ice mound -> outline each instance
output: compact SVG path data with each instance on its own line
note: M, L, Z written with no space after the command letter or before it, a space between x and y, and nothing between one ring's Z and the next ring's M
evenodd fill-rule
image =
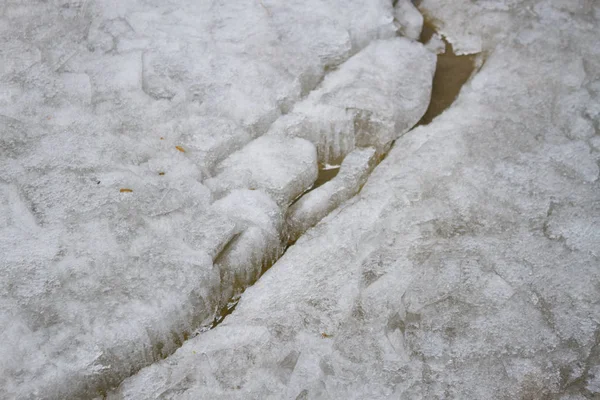
M326 76L322 84L294 107L292 112L276 121L269 131L269 135L283 135L306 138L316 145L321 163L336 163L356 147L375 147L380 155L389 148L391 142L414 126L425 112L429 103L432 78L435 71L436 58L420 44L405 38L395 38L387 40L374 42Z
M591 399L600 397L599 370L600 305L600 262L597 248L600 195L598 101L600 58L598 35L600 24L600 3L588 1L537 0L528 2L423 0L420 5L447 30L457 47L466 50L479 43L487 55L481 69L464 87L452 106L426 126L421 126L399 138L384 161L374 170L360 194L303 235L256 284L245 291L235 311L215 329L186 343L166 361L158 362L125 381L109 399L209 398L234 399L262 398L321 399Z
M250 143L238 152L234 153L221 163L217 168L215 177L204 182L218 199L232 189L246 188L252 190L261 189L271 196L281 207L285 207L312 185L318 174L317 157L315 147L305 139L265 136L257 139Z
M294 242L308 229L313 226L341 204L356 194L365 183L376 162L376 153L374 148L367 148L363 149L357 149L348 154L341 165L339 173L330 181L304 195L289 208L286 223L287 234L289 242Z
M281 233L283 226L283 218L281 208L275 203L271 197L259 190L234 190L227 196L213 204L213 208L221 214L227 216L236 223L240 233L230 241L215 261L215 265L220 272L221 277L220 296L222 305L226 304L232 297L257 280L264 268L276 259L282 251L282 242Z

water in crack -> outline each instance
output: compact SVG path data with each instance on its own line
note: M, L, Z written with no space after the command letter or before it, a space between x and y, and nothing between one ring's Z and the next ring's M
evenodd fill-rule
M442 37L445 44L445 52L438 55L436 70L433 81L430 105L417 125L424 125L428 124L452 104L458 95L462 87L473 73L476 67L476 55L456 55L451 44L446 39ZM427 43L437 31L433 21L425 16L420 42Z
M313 190L321 186L327 182L333 179L338 174L340 169L340 165L332 165L327 164L323 165L319 165L319 172L318 177L313 186L310 190Z

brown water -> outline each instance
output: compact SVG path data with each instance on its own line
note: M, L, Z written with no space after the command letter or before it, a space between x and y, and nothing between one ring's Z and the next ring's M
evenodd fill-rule
M446 52L438 55L436 71L433 79L432 92L430 104L426 112L417 125L424 125L428 124L452 104L458 95L462 86L467 81L474 71L476 66L476 55L455 55L452 45L443 38L446 46ZM426 44L436 31L435 22L425 16L423 30L419 41Z

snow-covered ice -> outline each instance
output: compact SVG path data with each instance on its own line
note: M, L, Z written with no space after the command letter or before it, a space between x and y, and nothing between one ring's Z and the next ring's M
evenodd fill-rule
M423 27L424 19L422 15L411 0L396 0L394 8L394 13L396 20L400 26L399 29L399 33L406 37L415 40L419 40Z
M211 189L215 196L219 197L228 191L237 188L246 188L251 190L262 189L273 197L281 207L285 207L310 187L317 178L318 172L316 147L307 140L296 138L263 136L250 143L242 149L230 156L219 165L215 177L206 181L206 185Z
M294 242L309 228L315 225L336 208L356 194L365 183L376 162L376 152L374 148L356 149L346 156L340 167L339 173L330 181L304 195L289 208L287 215L287 239Z
M420 5L439 25L457 52L485 51L486 58L481 69L464 87L455 103L431 123L417 128L398 138L385 160L375 169L360 193L303 235L256 284L245 291L235 311L216 328L188 342L168 359L146 368L124 382L109 398L246 399L386 399L591 399L600 396L598 379L600 360L600 262L598 249L600 182L599 153L600 3L585 0L473 1L423 0Z
M295 106L292 112L277 120L267 134L301 137L313 142L317 148L320 163L337 163L356 147L375 147L380 155L386 152L393 141L414 126L424 114L429 103L432 79L435 71L436 57L417 42L404 38L375 41L325 77L321 85Z
M0 398L88 398L101 394L145 366L168 356L200 327L210 323L231 296L255 281L260 271L281 253L286 209L316 180L319 154L313 142L291 135L264 135L317 89L333 101L321 98L315 109L354 107L364 121L381 112L384 130L373 130L373 138L350 146L388 145L394 134L387 124L399 122L400 107L407 106L404 132L428 102L434 60L421 45L397 37L397 15L390 1L246 0L227 2L179 0L39 1L5 1L0 7L0 285ZM405 94L407 102L399 102L396 95ZM418 69L425 58L431 62Z

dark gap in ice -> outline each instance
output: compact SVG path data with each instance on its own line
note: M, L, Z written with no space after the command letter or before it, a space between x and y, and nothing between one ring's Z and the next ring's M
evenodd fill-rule
M437 62L436 71L433 80L432 90L430 103L426 112L417 125L426 125L448 108L454 101L457 97L462 87L471 76L475 69L476 65L476 55L456 55L451 44L443 36L442 39L445 44L445 52L437 56ZM436 32L435 22L424 13L424 23L422 33L419 41L425 44L431 39Z
M460 90L475 70L476 64L476 55L456 55L451 44L444 38L442 38L446 46L445 53L438 55L436 71L433 80L431 99L428 109L422 118L415 126L424 125L429 123L451 105L459 94ZM213 329L222 323L228 315L232 314L239 302L245 288L241 287L234 291L234 295L225 306L218 310L211 324L203 326L193 335ZM337 176L340 170L340 165L319 164L319 171L317 179L312 187L297 198L294 202L309 192L323 185ZM424 15L424 24L422 33L419 41L426 44L436 32L435 23ZM259 279L276 261L282 257L295 242L286 242L284 233L284 247L279 257L263 266ZM386 157L394 142L377 158L376 165L380 164Z
M340 169L340 165L331 165L325 164L327 165L319 165L319 170L317 179L312 187L309 191L317 188L321 186L327 182L333 179L338 174Z

